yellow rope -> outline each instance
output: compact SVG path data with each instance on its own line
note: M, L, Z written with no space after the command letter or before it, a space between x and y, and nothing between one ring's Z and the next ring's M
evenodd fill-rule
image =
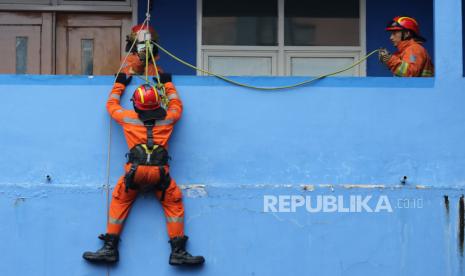
M111 159L111 152L112 130L112 126L111 122L112 120L111 115L109 119L108 141L106 167L106 178L104 186L104 188L106 192L106 198L107 210L106 214L107 218L107 224L109 220L109 214L108 210L110 203L110 175L111 163L110 165ZM118 75L122 70L125 64L127 59L131 53L133 48L135 45L137 40L134 40L128 52L128 53L123 60L114 79L113 84L114 85L116 81ZM146 18L142 24L144 24L147 22L147 18ZM139 30L136 35L137 37L140 31L140 30Z
M159 43L154 42L155 45L162 51L172 58L188 67L206 74L211 75L230 83L239 86L259 90L277 90L294 88L308 84L323 78L335 75L349 70L360 64L366 60L371 56L379 51L379 49L374 50L356 62L349 66L341 70L336 71L331 73L321 75L309 80L308 80L291 85L282 86L274 87L260 87L242 83L233 80L222 75L217 74L201 68L199 68L183 60L167 50L158 44Z
M153 62L155 73L155 78L157 82L156 89L157 93L159 92L160 95L162 100L162 104L164 107L165 108L168 106L169 100L166 94L165 88L163 84L161 82L159 73L154 55L153 54L152 48L150 48L150 55L152 59L152 64Z

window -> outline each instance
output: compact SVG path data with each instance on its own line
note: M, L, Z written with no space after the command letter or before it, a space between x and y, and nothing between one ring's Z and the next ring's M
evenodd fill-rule
M203 11L202 40L204 45L237 45L260 46L277 46L277 27L278 11L277 0L266 0L244 1L245 0L232 1L204 0Z
M16 37L16 74L26 74L27 72L27 55L28 41L28 37Z
M363 13L365 0L334 0L318 1L282 0L239 0L235 1L219 0L202 0L199 5L199 21L202 27L198 29L199 51L198 62L202 67L220 74L234 75L315 75L330 72L353 63L364 54L364 18ZM365 66L361 65L344 74L350 76L360 76L365 74Z
M316 1L286 0L284 12L285 16L285 23L284 30L286 46L360 46L359 23L359 4L357 0L335 1Z

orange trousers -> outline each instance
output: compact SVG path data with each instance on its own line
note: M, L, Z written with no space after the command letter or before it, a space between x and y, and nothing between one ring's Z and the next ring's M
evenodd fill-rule
M125 192L125 183L124 176L119 178L112 194L112 198L109 211L109 218L107 226L107 233L120 235L123 229L124 223L128 216L131 206L136 199L139 192L138 190L129 189ZM165 214L168 236L171 238L184 235L184 209L182 201L182 192L176 184L173 178L165 193L164 199L161 203ZM134 183L138 184L139 186L150 183L157 183L160 179L159 167L149 166L139 166L134 177ZM160 199L162 195L162 191L157 190L154 191L157 198ZM131 168L128 164L124 167L126 172ZM168 172L169 168L165 166L165 170Z

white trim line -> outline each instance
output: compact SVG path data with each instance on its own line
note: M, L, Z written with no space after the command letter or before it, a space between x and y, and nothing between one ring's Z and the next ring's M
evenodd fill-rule
M138 21L138 0L132 0L131 6L132 10L132 26L137 25Z
M278 30L277 28L278 34L278 53L277 74L278 76L282 76L286 75L285 70L285 36L284 32L285 26L285 10L284 12L285 6L285 0L278 0Z
M15 4L0 4L0 11L51 11L49 12L56 11L65 11L88 12L130 12L132 11L130 6L125 6L119 5L109 6L97 5L99 6L81 5L59 5L55 6L47 5Z
M91 1L93 2L85 1L65 0L58 0L58 5L78 5L105 6L130 6L131 4L131 0L119 1Z
M196 25L197 24L196 28L197 36L196 34L197 39L196 46L196 66L199 67L203 68L203 63L202 58L203 60L202 49L202 23L203 23L202 19L203 15L202 8L203 1L201 0L197 0L197 13L196 11L197 17L196 15L197 19ZM196 75L201 75L200 71L196 71Z
M367 52L366 37L366 0L360 0L359 2L360 10L359 14L360 42L360 56L363 57L365 56ZM363 63L358 66L359 67L360 77L366 77L367 75L367 63L365 60Z

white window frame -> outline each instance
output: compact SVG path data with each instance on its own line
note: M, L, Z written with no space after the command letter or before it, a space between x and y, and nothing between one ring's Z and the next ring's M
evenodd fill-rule
M339 47L331 46L284 46L284 8L285 0L278 0L278 46L232 46L224 45L218 46L202 45L202 33L203 15L202 10L203 0L197 0L197 65L207 70L208 61L208 57L212 56L221 52L223 57L227 53L243 56L255 56L263 57L263 53L269 53L269 57L276 57L276 64L276 68L272 70L275 76L288 76L290 72L290 66L289 62L291 57L323 57L321 56L336 57L338 53L342 57L354 57L355 61L361 57L366 55L366 0L359 0L360 15L359 22L359 46L343 46ZM366 76L366 61L355 68L359 76ZM197 72L198 75L202 74Z
M131 0L119 1L82 1L64 0L58 0L58 4L61 5L72 5L99 6L130 6L131 4Z
M257 57L261 58L265 57L271 59L271 75L276 75L278 70L278 55L276 51L271 49L272 50L266 50L261 47L257 49L257 47L251 46L252 47L246 46L237 46L234 50L228 49L224 49L221 47L217 47L215 50L215 46L209 48L209 50L203 54L203 64L208 65L210 57Z
M291 69L292 65L291 60L293 58L313 58L311 57L320 58L353 58L355 62L360 59L360 54L359 47L312 47L312 51L299 49L295 50L285 50L285 75L290 77L291 73ZM362 73L360 66L354 67L356 76L360 76ZM327 73L332 73L330 72L324 72Z

